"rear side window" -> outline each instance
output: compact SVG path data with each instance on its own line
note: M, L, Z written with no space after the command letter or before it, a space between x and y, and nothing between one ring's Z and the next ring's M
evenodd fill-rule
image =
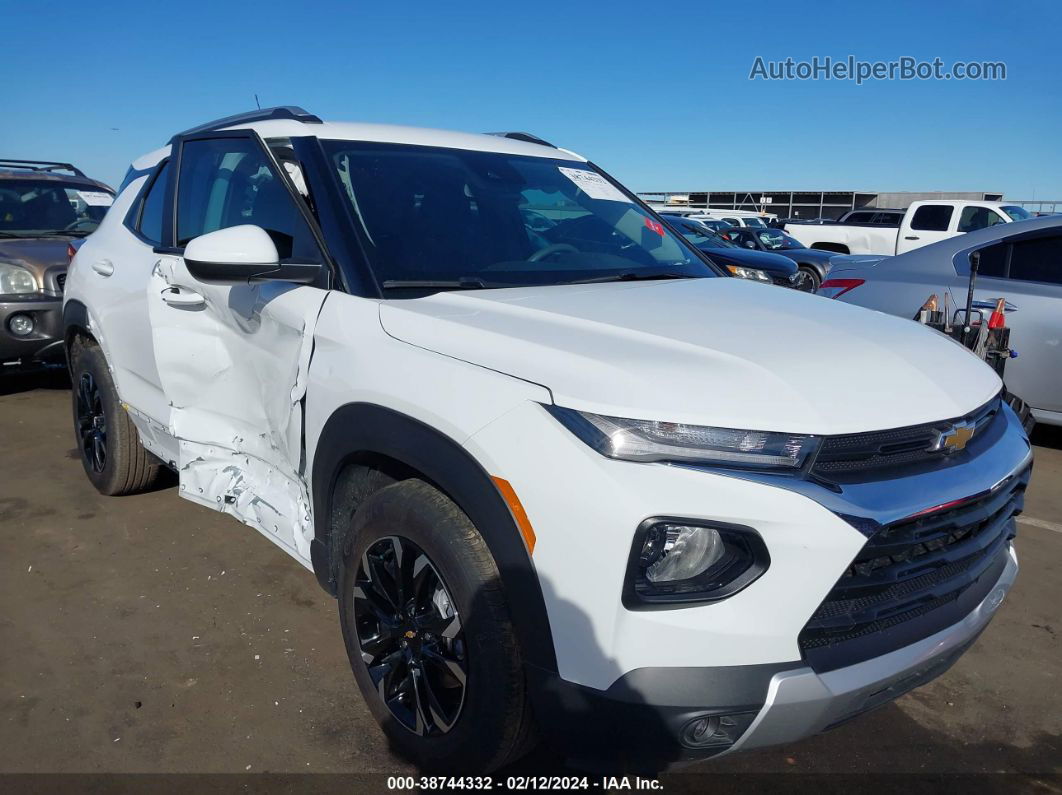
M1005 278L1007 257L1009 246L1005 241L980 249L980 261L978 271L978 275Z
M1009 277L1016 280L1042 282L1058 284L1062 283L1062 236L1054 236L1016 241L1012 245L1010 260Z
M947 231L954 209L948 205L923 205L917 209L912 220L911 226L912 230L935 231Z
M273 240L281 259L303 262L320 262L322 258L312 233L275 168L255 141L244 137L186 141L182 150L177 199L177 246L185 246L192 238L221 229L244 224L252 224L263 228Z
M989 208L974 206L964 207L961 213L958 228L959 232L969 232L1006 222L999 214Z
M865 212L857 212L850 214L846 220L847 223L856 224L863 224L870 223L874 215L873 213Z
M166 161L156 176L143 201L140 219L136 229L143 237L152 242L159 244L162 240L163 214L167 187L169 183L170 161Z
M871 222L876 225L897 227L899 225L902 219L902 214L898 213L888 213L880 212L875 214Z

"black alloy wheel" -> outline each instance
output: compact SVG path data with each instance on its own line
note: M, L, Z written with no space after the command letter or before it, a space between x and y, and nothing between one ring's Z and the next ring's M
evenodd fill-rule
M360 558L353 590L353 608L357 638L362 659L379 696L394 718L410 732L422 736L445 734L455 725L464 704L468 671L467 650L460 617L450 593L435 566L419 546L402 536L385 536L373 543Z
M107 450L106 419L101 392L91 373L83 371L78 382L76 397L76 409L77 429L83 456L94 472L103 473L107 462Z

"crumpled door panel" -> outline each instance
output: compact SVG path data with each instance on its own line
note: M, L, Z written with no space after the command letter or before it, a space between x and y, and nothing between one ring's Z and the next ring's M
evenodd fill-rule
M305 477L302 437L302 404L317 317L328 293L322 289L275 282L216 286L197 282L187 272L181 258L163 256L154 269L148 288L148 305L160 378L169 406L168 431L178 440L180 455L178 464L181 496L231 514L308 559L312 525ZM196 292L205 299L200 306L177 307L163 302L162 294L174 286Z

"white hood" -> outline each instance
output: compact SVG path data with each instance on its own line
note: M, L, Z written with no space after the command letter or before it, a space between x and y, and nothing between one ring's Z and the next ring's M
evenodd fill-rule
M1002 386L992 370L950 339L909 321L797 291L726 278L451 292L418 299L383 301L379 316L386 332L399 340L542 385L550 390L558 405L615 416L749 429L831 434L892 428L961 416L989 400Z

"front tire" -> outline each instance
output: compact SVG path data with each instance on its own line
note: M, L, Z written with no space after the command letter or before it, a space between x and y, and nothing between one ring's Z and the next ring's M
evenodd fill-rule
M111 496L133 493L144 490L154 483L160 469L160 462L142 446L136 429L119 399L103 354L97 345L77 347L71 368L72 404L76 443L86 475L100 493Z
M821 278L818 272L815 268L808 266L800 266L800 271L804 273L806 277L803 288L804 291L815 293L821 284Z
M488 772L516 759L530 748L533 732L521 657L495 561L475 526L451 499L421 480L408 479L383 488L363 501L353 519L353 542L343 560L338 597L342 632L353 673L372 714L388 736L394 749L423 769L463 773Z

